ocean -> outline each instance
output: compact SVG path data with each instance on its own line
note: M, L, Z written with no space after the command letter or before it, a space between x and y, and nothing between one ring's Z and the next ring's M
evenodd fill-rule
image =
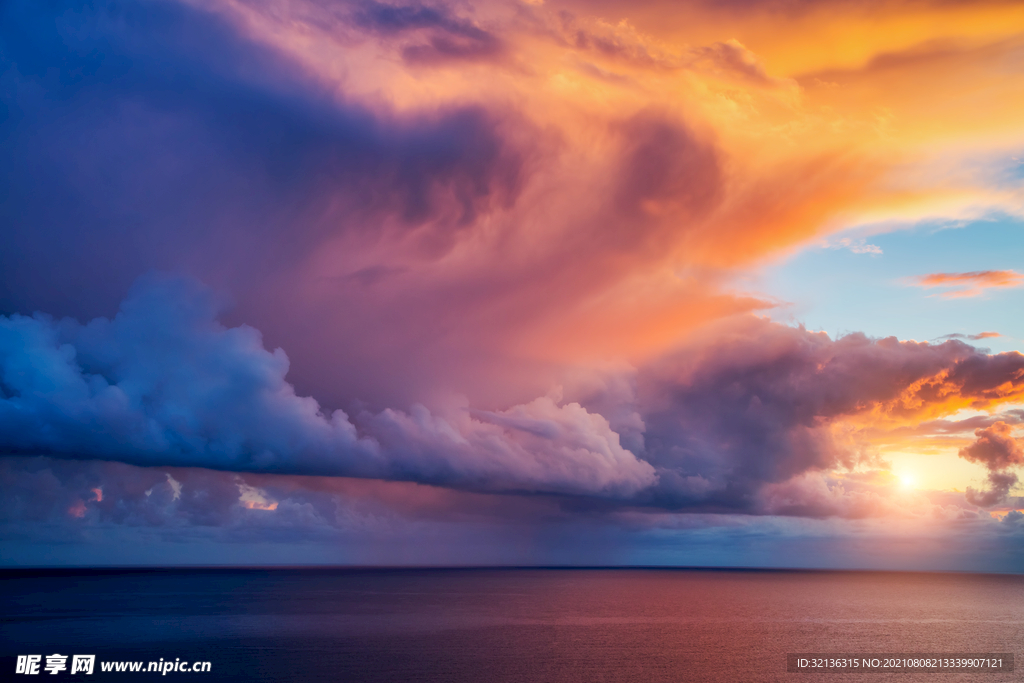
M1024 661L1014 673L787 672L787 653L1018 653L1024 643L1024 576L923 573L666 569L302 569L0 570L0 680L76 680L436 682L456 683L542 681L551 683L725 681L985 681L1024 681ZM210 662L210 672L103 672L102 662ZM51 675L42 669L49 655L95 654L94 674L70 673L70 666ZM17 675L18 656L41 655L39 676Z

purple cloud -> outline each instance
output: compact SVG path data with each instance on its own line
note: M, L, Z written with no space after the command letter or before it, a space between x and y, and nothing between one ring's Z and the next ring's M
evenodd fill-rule
M604 417L586 412L578 403L559 405L546 397L505 411L472 413L464 406L455 406L443 417L417 405L408 413L392 409L362 416L362 435L344 411L323 412L316 399L298 396L285 378L290 364L283 350L265 350L259 331L247 326L228 328L217 321L218 303L210 292L191 279L150 276L135 286L113 319L97 318L84 325L70 318L57 321L42 315L0 317L0 451L21 454L40 453L72 458L116 459L137 464L416 480L490 490L534 490L623 496L650 485L656 479L653 468L622 447Z
M960 450L959 457L983 465L989 470L988 479L990 486L989 490L981 491L968 487L966 494L968 502L983 507L988 507L1005 502L1010 491L1018 482L1018 476L1014 473L1006 470L1024 464L1024 449L1013 435L1014 427L1005 421L999 420L986 427L975 430L976 441Z

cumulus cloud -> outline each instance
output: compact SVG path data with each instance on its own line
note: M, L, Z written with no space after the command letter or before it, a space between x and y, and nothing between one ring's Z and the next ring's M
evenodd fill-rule
M1018 476L1014 473L1006 470L1024 464L1024 449L1014 435L1014 426L1000 420L975 431L976 440L959 451L959 456L967 460L984 465L989 471L988 478L990 489L983 491L968 488L966 494L967 502L983 507L988 507L1005 502L1010 491L1018 482Z
M991 426L975 431L976 442L960 450L960 457L983 465L992 470L1000 470L1019 465L1024 464L1024 452L1018 440L1013 437L1014 427L1004 421L996 421Z
M646 459L659 469L661 479L650 495L664 505L756 509L756 496L762 485L783 483L806 472L852 467L876 461L872 448L857 428L858 420L895 427L922 422L967 407L986 409L1024 397L1024 355L1013 353L990 355L956 340L937 345L853 334L834 340L823 334L752 318L721 325L678 352L639 370L639 398L645 425ZM703 494L695 497L681 482L697 474L711 483Z
M392 409L363 416L363 436L343 410L325 414L314 398L298 396L285 378L290 364L283 350L266 351L259 331L247 326L228 328L217 321L218 302L211 292L190 279L150 276L135 286L113 319L98 318L84 325L72 319L56 321L43 315L0 317L0 449L9 453L42 453L74 458L117 459L138 464L204 467L235 471L267 471L422 480L470 488L543 490L625 496L654 482L654 469L623 448L605 418L591 414L575 403L558 406L550 396L499 412L475 411L461 405L442 417L416 405L410 413Z
M367 419L367 425L388 451L397 454L415 471L423 468L424 461L440 469L434 480L491 487L489 482L502 481L510 462L522 463L524 481L545 482L542 490L578 493L605 491L625 497L654 483L656 476L653 468L620 445L620 437L603 416L589 413L576 402L560 406L549 396L502 411L458 411L445 418L433 415L422 406L417 406L408 414L389 409Z
M198 465L216 468L270 470L293 468L374 470L375 444L357 436L355 429L341 410L325 417L314 399L299 397L284 379L289 363L283 351L267 352L258 331L246 326L228 329L216 323L217 302L209 292L190 280L151 278L137 285L112 321L100 317L84 325L70 319L56 321L40 315L31 318L18 315L0 318L2 370L0 412L3 447L7 452L39 452L91 458L116 457L144 464Z

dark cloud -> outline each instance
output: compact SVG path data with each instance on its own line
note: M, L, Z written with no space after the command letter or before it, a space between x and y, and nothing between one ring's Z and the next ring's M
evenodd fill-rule
M623 123L622 131L625 147L621 165L621 177L616 200L619 209L628 215L670 215L676 220L685 223L709 211L720 197L722 189L722 171L714 148L691 131L667 118L646 111Z
M558 405L548 397L501 411L470 412L466 405L453 405L442 415L417 405L408 413L393 409L360 415L363 436L342 410L326 414L314 398L298 396L285 378L290 364L283 350L265 350L259 331L247 326L228 328L219 323L217 298L192 279L150 276L135 286L114 319L97 318L84 325L72 319L56 321L44 315L0 317L0 453L49 454L70 458L117 459L136 464L199 467L233 471L261 471L406 479L488 490L533 490L625 496L655 481L653 469L621 446L606 419L573 403Z
M514 278L502 254L460 259L473 273L438 262L509 227L501 217L517 205L544 137L511 108L463 102L396 111L379 102L354 102L335 80L327 81L272 46L253 40L222 14L167 0L43 4L17 1L0 5L0 101L9 113L0 128L0 313L43 311L85 319L113 315L132 281L149 270L189 273L233 296L232 323L248 322L292 354L294 383L334 408L358 409L357 401L370 401L377 409L424 400L442 378L456 376L467 358L487 355L470 347L479 331L497 328L478 317L513 318L497 311L496 291L511 299L533 272ZM349 21L354 5L346 5L332 22ZM531 396L548 390L546 381Z
M105 525L175 529L214 527L229 529L283 527L303 535L315 534L318 528L345 528L346 516L340 513L344 508L357 509L342 491L322 491L281 487L281 481L273 492L262 487L268 480L258 477L247 480L238 474L198 469L179 469L141 468L121 463L100 461L76 462L39 457L29 458L0 458L0 484L9 494L0 505L0 523L27 522L55 523L79 530ZM372 503L373 496L363 496L365 513L386 514L384 505Z
M135 467L121 463L96 461L78 462L36 457L29 458L3 457L0 461L0 485L7 494L0 505L0 521L5 523L24 522L74 523L83 524L107 523L130 526L220 525L228 521L224 514L238 499L238 487L230 487L231 479L220 473L207 471L202 486L204 494L189 489L182 498L182 484L167 471ZM227 488L217 479L227 481Z
M597 513L561 509L545 497L471 494L414 484L333 478L243 474L194 469L141 468L119 463L0 457L0 535L4 544L3 562L23 566L83 565L322 564L401 565L532 564L777 566L782 556L786 565L918 569L948 568L981 571L1020 571L1020 544L1021 514L1011 512L1000 521L963 510L957 516L931 520L943 535L941 544L919 546L884 520L818 520L630 511Z
M247 326L227 327L218 322L219 300L193 280L152 276L136 285L115 317L83 323L40 315L0 317L0 449L13 454L46 454L79 459L116 459L141 465L208 468L236 472L277 472L406 480L480 491L518 491L604 498L621 504L753 513L826 509L794 494L835 495L804 484L766 496L760 490L804 475L871 460L871 452L856 436L835 428L846 418L867 413L912 422L968 400L978 407L1019 397L1024 390L1024 357L1017 353L990 355L955 340L938 345L850 335L834 341L824 335L751 318L734 321L708 338L641 368L635 381L597 377L575 402L552 395L497 410L473 410L464 399L401 410L325 412L314 398L298 396L286 377L290 365L283 350L267 351L257 330ZM998 470L1023 459L1004 421L978 430L979 441L963 453ZM832 507L863 515L871 500L857 506Z
M990 355L955 340L936 345L852 334L833 341L827 335L755 319L716 328L705 340L640 370L638 396L645 425L645 458L658 469L660 477L651 499L662 505L730 510L757 510L756 492L765 484L784 482L807 472L852 466L873 456L866 444L835 428L845 418L860 415L911 422L944 410L946 401L966 399L978 408L1024 393L1024 356L1018 353Z
M355 103L336 81L327 82L274 47L254 41L222 15L173 2L29 3L18 0L0 7L0 99L11 114L0 125L0 313L43 311L84 320L113 314L132 281L149 269L189 273L235 297L227 321L254 325L292 357L292 380L300 391L354 414L365 400L376 410L431 401L438 391L466 392L496 408L533 399L558 380L516 336L533 336L532 345L549 347L535 331L611 289L646 261L663 261L681 231L714 211L722 190L722 161L713 144L675 116L647 113L611 124L608 159L579 179L577 169L565 167L558 133L538 130L509 105L457 104L396 112L380 103ZM349 3L320 9L328 25L345 24L365 38L428 46L435 36L490 44L486 31L445 5ZM686 284L687 303L708 295L709 285ZM722 295L703 308L717 311L731 303ZM510 402L504 387L521 382ZM749 310L746 300L729 309Z
M359 438L344 412L324 416L315 401L298 397L284 379L289 364L284 352L264 350L259 332L249 327L226 328L217 323L218 301L192 280L150 277L135 287L114 319L97 318L84 326L71 319L56 321L40 315L31 318L18 315L0 318L0 439L4 451L19 453L52 453L85 458L118 458L142 464L173 464L238 470L295 468L372 470L375 445Z
M239 563L247 543L261 546L247 561L260 564L292 564L298 562L384 564L538 563L593 552L609 554L596 564L606 563L616 555L610 544L623 536L623 531L563 512L553 500L542 497L468 493L410 483L315 477L244 474L180 468L142 468L115 462L61 460L42 457L0 457L0 534L5 546L4 561L24 561L25 547L49 546L55 552L45 564L66 553L76 564L170 564ZM164 555L157 550L167 544L172 551Z
M0 102L6 114L0 121L0 278L0 311L42 309L85 316L111 311L130 281L149 268L184 268L224 280L266 280L328 237L376 226L363 240L378 241L389 228L413 242L413 249L430 258L445 253L482 212L513 202L520 188L523 156L500 131L502 117L473 106L395 115L344 102L337 91L271 48L248 41L222 18L175 2L78 2L53 3L9 2L0 7ZM72 302L65 293L80 290Z
M422 42L415 42L403 45L401 53L406 62L420 64L439 63L454 60L494 60L504 53L505 45L498 37L470 21L456 17L443 5L431 6L419 4L407 5L394 5L370 1L362 3L353 15L355 24L365 30L383 36L407 36L413 33L423 34Z

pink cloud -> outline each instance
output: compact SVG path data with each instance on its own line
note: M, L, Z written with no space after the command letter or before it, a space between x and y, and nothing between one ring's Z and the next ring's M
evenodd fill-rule
M1005 502L1010 490L1018 483L1018 476L1008 469L1024 464L1024 449L1013 435L1014 427L1003 421L997 421L989 426L975 431L977 441L959 450L959 457L984 465L989 470L988 479L990 488L984 492L968 487L966 493L967 501L981 507L989 507Z
M935 273L919 276L913 279L913 284L925 288L953 288L941 295L944 298L963 298L981 295L986 290L992 288L1012 288L1024 285L1024 274L1011 270L990 270L959 273ZM998 335L994 333L984 333L979 339Z
M992 470L1000 470L1019 465L1024 464L1024 451L1018 439L1013 437L1014 427L1002 421L996 421L990 426L974 431L977 439L974 443L960 450L960 457L984 465Z

